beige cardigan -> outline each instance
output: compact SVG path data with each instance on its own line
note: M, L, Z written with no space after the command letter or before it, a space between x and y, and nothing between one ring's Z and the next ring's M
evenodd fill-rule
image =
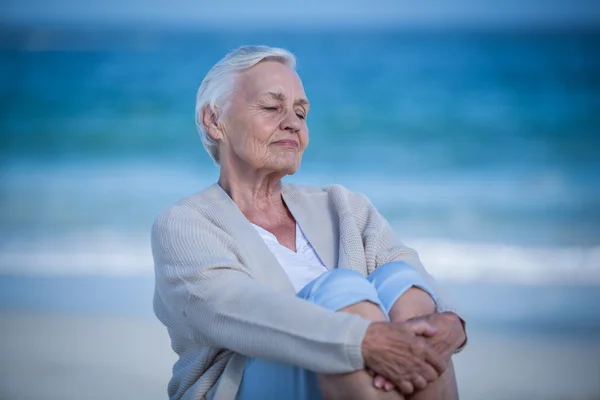
M168 388L169 399L234 399L241 381L246 357L259 357L296 365L320 373L345 373L365 368L360 345L370 321L355 315L335 313L295 297L295 291L287 276L259 235L225 191L216 183L204 190L180 201L159 215L152 228L152 245L156 279L154 309L157 316L167 328L172 341L172 348L179 355ZM366 276L381 264L394 260L404 260L418 270L439 293L439 289L424 269L415 251L406 247L395 236L390 226L363 194L352 192L337 184L323 189L282 184L282 194L286 204L327 268L347 268L355 270ZM450 310L445 300L441 298L438 311Z

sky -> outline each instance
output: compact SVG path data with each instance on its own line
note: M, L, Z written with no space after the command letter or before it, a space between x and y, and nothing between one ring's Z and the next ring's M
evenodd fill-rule
M391 0L304 0L297 2L278 0L212 0L207 2L198 0L105 0L101 1L73 0L1 0L0 5L0 22L9 24L30 23L70 23L149 24L216 25L262 25L269 24L274 26L355 24L374 25L386 24L399 25L536 25L600 26L600 0L417 0L413 1Z

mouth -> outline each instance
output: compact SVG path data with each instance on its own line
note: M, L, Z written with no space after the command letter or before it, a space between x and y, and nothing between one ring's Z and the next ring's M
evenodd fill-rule
M282 146L284 147L297 148L299 147L299 143L298 142L294 140L287 139L285 140L281 140L273 142L274 145Z

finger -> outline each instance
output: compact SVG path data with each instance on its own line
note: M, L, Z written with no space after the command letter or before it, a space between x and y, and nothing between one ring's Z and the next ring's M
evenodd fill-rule
M384 378L378 375L378 376L375 377L373 381L374 386L378 389L383 389L386 381Z
M438 332L438 328L427 321L422 319L418 319L420 320L415 320L407 323L410 329L414 334L423 336L430 337L434 335Z
M413 382L412 382L414 386L417 391L423 390L427 387L428 383L426 379L422 376L420 375L416 375L418 376L414 377Z
M407 395L411 395L413 392L414 394L414 387L412 383L408 381L401 381L400 386L399 388L402 394Z
M419 375L420 375L425 378L427 382L433 382L437 380L441 374L431 365L426 362L419 363L419 367L414 370L418 371Z
M395 388L394 384L393 383L382 376L378 375L377 378L381 378L382 384L381 390L382 389L385 391L389 391Z
M437 371L438 375L442 375L446 369L446 362L434 351L428 347L425 354L425 361L430 365Z

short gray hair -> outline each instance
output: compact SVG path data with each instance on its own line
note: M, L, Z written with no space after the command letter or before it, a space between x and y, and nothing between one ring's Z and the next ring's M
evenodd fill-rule
M196 127L205 148L215 163L219 165L218 143L205 131L202 119L203 109L208 105L213 112L216 107L220 109L219 118L221 118L225 112L229 98L234 91L235 79L237 75L263 61L277 61L294 70L296 69L296 58L290 51L284 49L265 46L243 46L229 53L211 68L203 80L197 92L195 112Z

